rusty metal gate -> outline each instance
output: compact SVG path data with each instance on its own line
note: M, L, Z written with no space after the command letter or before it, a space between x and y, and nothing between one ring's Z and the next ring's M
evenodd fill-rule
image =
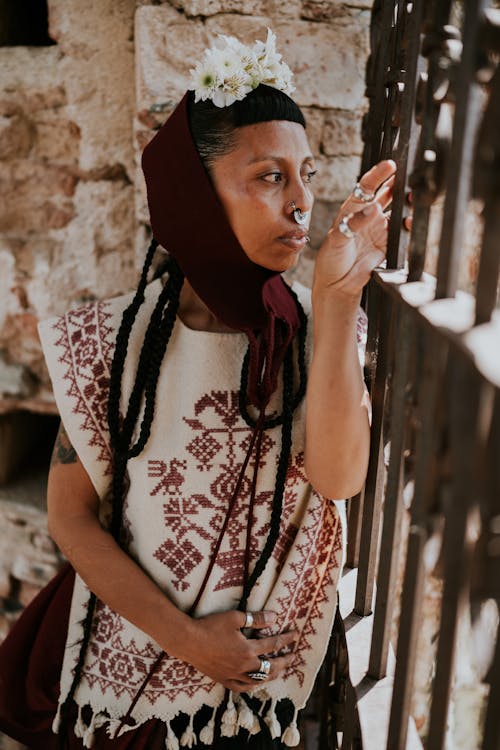
M408 0L375 0L371 26L371 53L367 68L367 95L371 104L362 126L365 146L361 173L382 158L394 158L398 167L389 236L387 267L375 271L366 292L368 316L367 373L373 404L371 456L364 493L349 502L348 566L358 568L352 616L372 619L366 674L360 684L347 681L343 716L340 721L338 702L332 707L332 684L325 683L331 705L323 700L320 748L400 750L412 746L408 732L411 701L425 577L432 571L443 583L426 748L436 750L450 746L446 737L459 622L489 599L500 605L500 316L497 308L500 250L500 11L477 0ZM481 732L475 746L490 750L500 748L500 639L491 638L492 659L483 679L485 697ZM392 621L395 610L400 611L393 687L378 718L381 731L365 736L360 699L387 675ZM457 288L464 248L465 221L472 198L481 205L477 281L466 293ZM436 210L441 220L435 273L429 274L430 223ZM400 230L410 188L413 196L414 219L410 238ZM398 562L404 549L402 594L397 593ZM330 656L343 653L335 637ZM408 530L402 535L404 513L409 516Z

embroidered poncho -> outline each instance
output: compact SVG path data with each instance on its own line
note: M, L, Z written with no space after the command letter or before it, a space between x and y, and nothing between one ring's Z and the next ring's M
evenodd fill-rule
M189 610L204 575L252 432L240 416L238 401L241 367L248 341L244 333L216 333L191 330L177 319L161 369L151 436L142 454L128 462L130 485L123 513L128 551L180 609ZM266 568L251 593L248 610L272 609L278 616L276 625L260 633L264 636L295 629L299 634L293 664L277 679L256 685L253 695L267 703L264 718L275 738L282 733L274 711L278 699L290 698L296 710L291 724L283 730L281 738L286 745L298 745L297 711L305 705L326 650L336 608L336 588L343 557L343 530L338 507L312 490L304 471L305 403L300 404L294 415L292 449L287 476L279 538ZM106 417L110 365L118 326L131 294L107 301L94 303L40 324L40 334L60 414L69 436L102 501L102 520L107 518L106 498L111 476L111 457ZM140 686L161 651L158 643L100 601L94 616L92 634L75 700L81 711L74 733L90 748L95 730L107 724L111 735L120 724ZM212 742L213 720L194 738L193 720L182 737L175 739L170 722L180 711L193 718L203 705L216 709L224 699L224 688L189 665L168 655L145 689L122 731L129 731L155 717L167 725L167 748ZM235 608L241 595L249 486L243 486L208 583L195 616ZM265 431L255 501L251 553L251 570L267 537L280 439L279 427ZM82 580L76 576L61 682L60 706L68 692L77 655L89 592ZM149 285L131 337L123 382L124 400L129 398L144 332L161 287L160 279ZM222 736L235 736L240 726L259 732L259 723L239 696L231 696L222 720ZM309 289L293 286L308 316L311 310ZM366 323L361 310L358 319L358 345L362 351ZM279 388L267 411L280 410ZM81 719L82 707L90 707L91 721Z

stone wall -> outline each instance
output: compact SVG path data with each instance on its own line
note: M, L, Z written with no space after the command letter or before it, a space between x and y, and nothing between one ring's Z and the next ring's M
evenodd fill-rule
M282 5L273 0L174 0L160 4L122 0L92 0L83 6L75 0L49 0L50 35L58 44L47 48L23 47L0 48L0 187L5 198L0 207L0 410L21 406L39 410L53 409L50 388L37 337L37 321L95 297L111 296L132 288L144 252L147 218L142 177L136 163L141 149L184 92L190 68L219 32L234 34L246 42L265 37L267 25L277 33L279 48L296 74L296 99L306 113L310 143L318 159L317 201L312 234L313 246L317 246L333 215L334 206L346 195L356 178L362 146L359 133L360 116L364 106L364 68L367 52L369 9L366 0L358 0L347 7L338 2L295 0ZM306 261L299 273L307 275L310 270Z
M21 399L22 405L40 409L52 400L36 331L37 321L93 297L110 295L129 289L136 279L133 259L136 225L134 210L134 161L131 132L134 104L134 71L133 22L135 3L131 0L94 0L83 5L73 0L50 2L50 33L57 45L49 47L0 47L0 188L4 197L0 209L0 397L4 409L9 409L9 399Z

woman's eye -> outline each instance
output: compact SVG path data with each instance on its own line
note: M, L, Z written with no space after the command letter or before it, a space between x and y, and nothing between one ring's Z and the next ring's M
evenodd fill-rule
M307 183L313 182L312 181L314 177L317 173L317 170L312 170L314 171L307 172L304 176L304 181Z
M282 178L282 173L280 172L274 172L264 175L263 179L274 184L281 182Z

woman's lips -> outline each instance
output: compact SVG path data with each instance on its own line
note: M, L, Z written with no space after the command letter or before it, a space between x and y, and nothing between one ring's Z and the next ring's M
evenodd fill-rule
M295 230L282 235L278 238L280 242L284 243L289 247L294 250L301 250L306 245L308 238L306 232Z

